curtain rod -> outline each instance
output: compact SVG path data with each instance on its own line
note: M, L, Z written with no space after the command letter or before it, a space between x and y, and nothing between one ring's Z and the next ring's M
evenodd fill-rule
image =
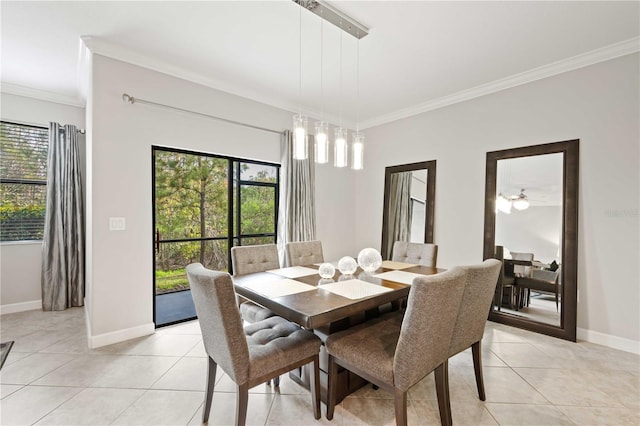
M258 126L236 121L224 118L202 113L168 105L133 97L127 93L123 93L122 98L123 102L127 102L131 104L138 103L145 104L168 109L180 112L187 113L202 117L216 120L228 123L251 128L277 134L281 134L283 132Z

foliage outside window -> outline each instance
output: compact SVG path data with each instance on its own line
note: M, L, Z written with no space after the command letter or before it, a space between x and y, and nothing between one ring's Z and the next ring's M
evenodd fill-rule
M235 245L245 245L274 243L276 238L278 179L279 166L260 162L154 147L154 183L155 245L155 294L188 289L184 267L190 263L199 262L209 269L230 271L230 248Z
M48 129L46 128L0 121L0 241L42 240L43 236L46 202L46 185L48 142Z

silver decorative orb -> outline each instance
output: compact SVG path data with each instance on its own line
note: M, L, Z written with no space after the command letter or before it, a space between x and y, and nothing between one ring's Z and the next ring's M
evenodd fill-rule
M319 274L322 278L331 278L334 276L335 272L335 267L330 263L324 263L319 266L318 272Z
M358 256L358 265L367 273L372 273L380 267L382 263L382 258L380 253L376 249L372 248L366 248L361 250Z
M349 256L345 256L340 259L338 263L338 268L342 274L346 275L350 275L354 273L355 272L357 268L357 264L355 260L351 257Z

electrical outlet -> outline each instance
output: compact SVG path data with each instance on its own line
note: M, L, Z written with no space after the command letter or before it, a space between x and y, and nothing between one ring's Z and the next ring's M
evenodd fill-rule
M126 228L126 222L124 217L110 217L109 220L109 230L112 231L124 231Z

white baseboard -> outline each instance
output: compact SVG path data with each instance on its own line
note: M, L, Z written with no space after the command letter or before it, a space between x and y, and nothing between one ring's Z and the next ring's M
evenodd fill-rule
M42 300L34 300L32 301L17 303L12 304L0 305L0 315L15 313L33 310L42 309Z
M640 341L636 341L629 339L581 328L577 328L577 337L578 339L620 350L636 354L640 354Z
M130 328L97 335L89 335L89 347L92 349L112 344L131 339L148 335L155 333L155 324L152 322L139 326Z

